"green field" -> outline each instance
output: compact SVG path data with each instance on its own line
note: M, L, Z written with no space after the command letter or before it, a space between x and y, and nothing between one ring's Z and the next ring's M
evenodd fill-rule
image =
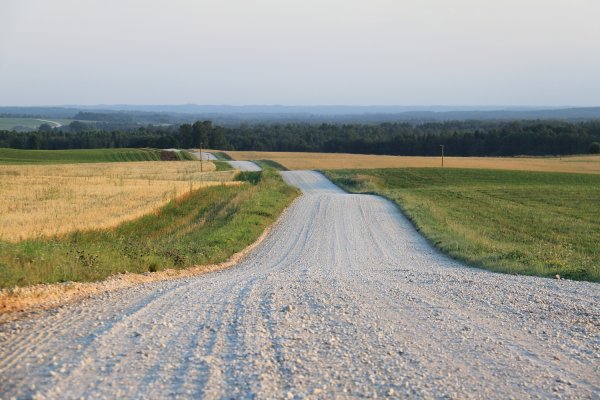
M41 125L45 123L53 127L57 125L44 121L50 121L58 123L63 125L67 125L73 121L69 119L45 118L26 118L4 117L0 117L0 130L12 130L18 127L23 127L29 129L35 130Z
M75 233L47 240L29 240L16 243L0 242L0 287L4 288L17 286L68 281L90 281L99 280L116 273L126 271L138 273L173 268L179 269L197 265L221 262L253 243L269 225L273 223L283 210L299 194L296 190L286 185L275 171L265 171L256 179L256 173L251 177L254 183L247 182L239 186L216 186L192 192L187 196L171 202L159 212L119 226L113 229Z
M434 168L408 169L352 170L332 170L325 173L336 183L351 192L380 194L395 201L421 232L435 245L450 256L467 262L472 265L502 272L550 277L559 274L563 277L580 280L600 281L600 176L594 175L491 170L441 169Z
M0 148L0 164L54 164L77 163L117 162L140 161L161 161L161 150L153 149L92 149L70 150L24 150ZM184 160L195 160L188 152L177 152L173 154L177 159Z

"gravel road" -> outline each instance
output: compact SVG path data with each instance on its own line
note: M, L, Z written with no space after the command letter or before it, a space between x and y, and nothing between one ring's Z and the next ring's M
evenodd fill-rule
M218 159L215 155L209 152L203 152L197 151L191 153L194 155L199 159L211 161L217 161Z
M435 251L412 227L390 202L375 196L345 194L315 171L283 172L284 178L306 192L289 208L262 244L235 268L181 280L142 285L37 314L31 318L0 326L0 398L81 398L358 398L362 397L481 398L600 398L599 288L598 284L497 274L465 267Z
M49 120L41 119L37 119L37 120L42 122L45 123L52 125L53 128L57 128L63 126L63 124L58 122Z
M261 169L258 165L253 162L249 161L227 161L233 168L238 169L242 171L260 171Z

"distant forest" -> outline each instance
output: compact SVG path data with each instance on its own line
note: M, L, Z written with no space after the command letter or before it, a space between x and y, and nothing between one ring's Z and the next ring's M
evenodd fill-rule
M147 147L160 148L194 148L201 147L226 150L287 151L431 156L440 154L440 145L445 146L445 155L454 156L565 155L569 154L600 153L600 120L583 122L549 121L459 121L423 123L337 124L320 123L257 124L232 127L214 126L211 121L198 121L193 124L184 124L177 126L150 126L112 131L92 130L84 123L76 121L65 127L53 129L44 125L36 132L23 133L8 131L0 131L0 147L27 149L135 148Z

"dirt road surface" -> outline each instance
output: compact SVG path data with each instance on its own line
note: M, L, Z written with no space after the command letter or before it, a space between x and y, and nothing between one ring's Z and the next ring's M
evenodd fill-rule
M238 169L242 171L260 171L261 169L258 165L253 162L249 161L227 161L233 168Z
M37 119L37 120L42 122L45 123L52 125L53 128L57 128L63 126L62 123L61 123L54 121L42 119Z
M239 265L225 271L174 281L153 283L101 296L0 327L0 398L81 398L345 398L378 397L401 398L599 398L599 316L600 284L497 274L465 267L435 251L412 227L392 203L376 196L344 194L317 172L284 172L285 179L306 191L287 211L264 242Z
M203 152L197 151L192 153L198 160L203 159L201 160L213 161L217 161L218 159L215 155L209 152Z

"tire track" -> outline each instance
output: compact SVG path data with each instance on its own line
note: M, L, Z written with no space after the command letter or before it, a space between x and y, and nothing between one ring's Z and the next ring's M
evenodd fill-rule
M40 314L31 319L0 326L0 397L5 398L242 398L415 398L597 398L600 391L600 284L497 274L466 267L442 255L424 240L391 202L375 196L346 194L315 171L282 172L285 180L305 191L275 225L268 237L234 268L209 274L126 289Z

